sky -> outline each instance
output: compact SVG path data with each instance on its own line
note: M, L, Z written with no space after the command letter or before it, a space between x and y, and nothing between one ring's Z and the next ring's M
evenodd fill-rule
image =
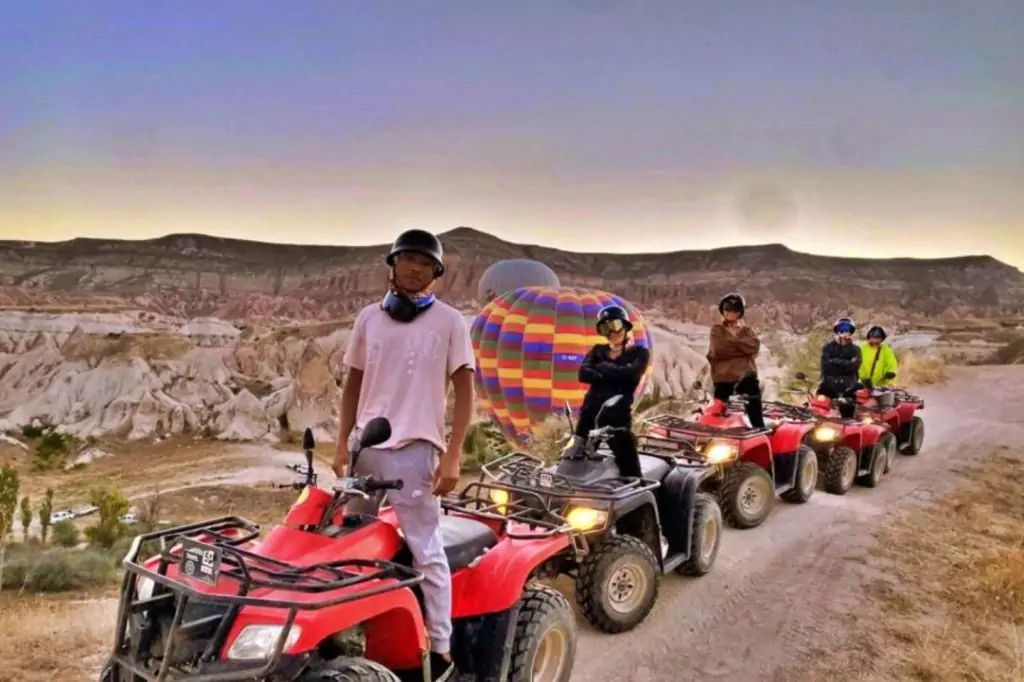
M197 232L265 241L333 244L381 244L412 226L440 232L465 224L507 239L580 251L646 252L783 241L796 250L836 255L933 257L985 253L1024 268L1024 3L1019 0L622 0L145 0L36 0L0 4L0 239L58 240L84 236L142 239L174 232Z

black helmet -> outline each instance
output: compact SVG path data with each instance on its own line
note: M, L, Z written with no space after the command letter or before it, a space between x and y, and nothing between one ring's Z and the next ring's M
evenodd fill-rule
M431 258L436 264L434 274L435 278L442 276L445 270L443 260L443 248L439 239L434 235L424 230L414 229L401 233L394 242L392 247L385 260L389 266L394 266L396 255L405 252L414 252Z
M745 312L745 300L742 295L734 292L728 294L721 299L718 306L720 314L724 314L727 309L738 313L742 317Z
M835 322L833 329L834 333L840 333L840 328L844 327L848 327L848 331L852 334L856 331L856 326L850 317L840 317Z
M883 341L887 338L887 334L883 327L879 325L874 325L868 330L867 335L868 339L875 337L880 337Z
M622 306L616 305L610 305L601 309L598 314L598 320L596 326L598 333L607 337L610 333L624 329L628 332L633 328L627 312Z

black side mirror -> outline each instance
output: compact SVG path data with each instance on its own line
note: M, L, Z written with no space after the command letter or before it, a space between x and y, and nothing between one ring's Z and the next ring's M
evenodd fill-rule
M312 451L315 447L315 440L311 428L307 427L304 431L303 435L302 446L303 450Z
M885 374L884 377L887 380L895 379L896 375L895 373L890 371Z
M691 388L694 390L701 390L703 387L702 381L698 379L693 382Z
M802 381L806 381L807 377L805 373L803 372L798 372L795 374L795 378Z
M362 432L360 437L359 444L361 449L378 445L385 442L391 437L391 427L389 421L383 417L375 417L367 423Z

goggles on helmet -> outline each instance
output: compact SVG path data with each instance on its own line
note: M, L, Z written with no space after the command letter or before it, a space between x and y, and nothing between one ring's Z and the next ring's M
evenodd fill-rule
M619 332L625 329L625 325L622 319L610 319L608 320L604 320L598 323L597 330L601 335L607 337L614 333Z

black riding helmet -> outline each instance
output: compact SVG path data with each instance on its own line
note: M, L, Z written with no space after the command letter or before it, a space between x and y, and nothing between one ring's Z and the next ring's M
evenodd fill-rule
M743 318L745 311L745 300L742 295L734 292L728 294L721 299L718 306L720 314L724 314L727 310L736 312Z
M634 327L629 319L627 311L622 306L616 305L610 305L601 309L598 314L598 320L596 326L598 333L607 337L613 332L619 331L623 329L628 332Z
M868 330L867 335L868 339L875 337L880 337L883 341L887 338L887 334L883 327L879 325L874 325Z
M393 267L395 263L395 258L398 254L406 252L418 253L432 259L436 264L434 274L435 278L441 277L444 273L445 269L443 261L443 248L439 239L431 233L424 230L413 229L401 233L394 242L392 247L386 258L386 263Z
M840 333L840 329L848 327L849 333L853 334L856 330L856 326L850 317L840 317L835 322L833 329L834 333Z

